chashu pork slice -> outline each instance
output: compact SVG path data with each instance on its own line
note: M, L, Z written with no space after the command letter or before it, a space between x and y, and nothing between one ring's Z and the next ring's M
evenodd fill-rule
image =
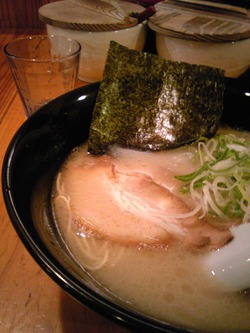
M191 208L163 184L156 182L151 174L128 169L120 169L113 160L100 157L93 157L91 162L69 168L64 170L63 182L60 186L63 190L63 194L67 196L71 213L71 222L78 231L92 234L126 244L167 245L176 240L188 247L210 249L219 248L229 241L232 237L229 230L221 230L207 223L205 219L199 219L198 214L190 214Z

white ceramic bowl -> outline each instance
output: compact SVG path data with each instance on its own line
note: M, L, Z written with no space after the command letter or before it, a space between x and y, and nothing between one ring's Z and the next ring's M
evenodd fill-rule
M79 78L84 81L89 82L95 82L101 80L109 46L111 40L135 50L142 51L146 41L146 31L147 27L145 23L142 23L126 29L111 31L101 31L92 32L69 29L54 26L47 24L46 27L49 35L56 35L65 36L76 40L80 43L82 48L81 53L79 71Z
M248 69L250 65L250 39L248 39L237 41L220 43L216 42L203 42L170 37L158 32L156 34L156 47L158 55L169 60L180 61L195 64L207 65L225 70L225 76L237 78Z
M156 4L156 14L149 19L148 24L150 29L156 32L156 48L158 55L169 60L185 62L193 64L204 65L223 69L226 77L237 78L247 70L250 66L250 11L242 7L233 6L219 2L207 2L200 0L193 1L192 4L188 5L189 1L176 2L165 0Z

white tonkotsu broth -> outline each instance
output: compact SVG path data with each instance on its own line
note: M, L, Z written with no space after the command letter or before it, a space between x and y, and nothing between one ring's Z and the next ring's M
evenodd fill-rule
M216 231L205 222L200 222L206 232L197 238L192 236L192 228L202 234L196 221L181 222L174 220L179 213L189 215L185 207L189 205L193 209L190 199L186 198L184 206L178 203L184 198L179 192L180 182L175 179L174 175L193 172L197 167L193 160L193 156L189 147L159 152L142 152L114 147L108 155L101 158L102 169L96 168L95 161L96 157L88 154L86 145L74 150L62 167L55 180L52 198L52 204L55 221L62 237L69 250L82 268L88 270L92 276L110 292L131 308L163 321L206 332L250 332L250 298L248 293L238 293L225 292L222 285L205 271L202 257L213 248L224 245L228 238L228 231ZM165 208L165 202L161 202L162 188L155 190L155 183L179 198L169 196L170 203ZM146 193L144 188L134 196L139 180L139 188L148 182L152 193ZM174 209L174 217L166 222L163 217L170 206ZM114 173L102 174L110 162L115 164ZM126 174L138 177L130 183ZM120 188L120 181L125 184L126 191ZM144 206L145 197L150 197L148 204ZM182 229L182 223L188 223L186 227ZM152 219L156 226L149 225ZM110 203L114 196L116 203ZM119 216L122 210L125 216ZM114 226L114 219L118 220ZM141 195L143 200L138 199ZM119 179L118 184L115 178ZM122 203L123 207L118 206Z

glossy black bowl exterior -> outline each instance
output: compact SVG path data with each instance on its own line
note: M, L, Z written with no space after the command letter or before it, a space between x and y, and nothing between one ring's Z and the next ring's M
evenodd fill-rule
M42 108L24 123L11 141L5 156L2 173L2 186L6 207L13 225L17 233L28 250L37 262L48 274L58 284L79 301L100 313L112 319L135 329L140 332L170 332L174 333L193 332L190 330L186 330L156 321L124 308L105 298L73 276L56 258L44 243L36 229L31 214L31 195L38 179L51 167L59 166L73 148L86 141L88 137L93 108L100 83L95 83L68 93L54 100ZM242 116L239 112L240 123L247 123L249 128L249 117L242 121ZM249 112L249 98L244 112ZM229 111L230 119L234 110ZM226 112L223 120L227 120Z

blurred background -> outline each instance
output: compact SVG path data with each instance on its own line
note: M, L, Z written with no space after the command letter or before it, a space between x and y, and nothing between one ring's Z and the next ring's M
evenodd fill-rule
M45 28L44 23L39 20L38 15L38 9L43 5L48 3L55 2L55 0L0 0L0 31L3 31L7 29L14 28L29 28L38 29Z

